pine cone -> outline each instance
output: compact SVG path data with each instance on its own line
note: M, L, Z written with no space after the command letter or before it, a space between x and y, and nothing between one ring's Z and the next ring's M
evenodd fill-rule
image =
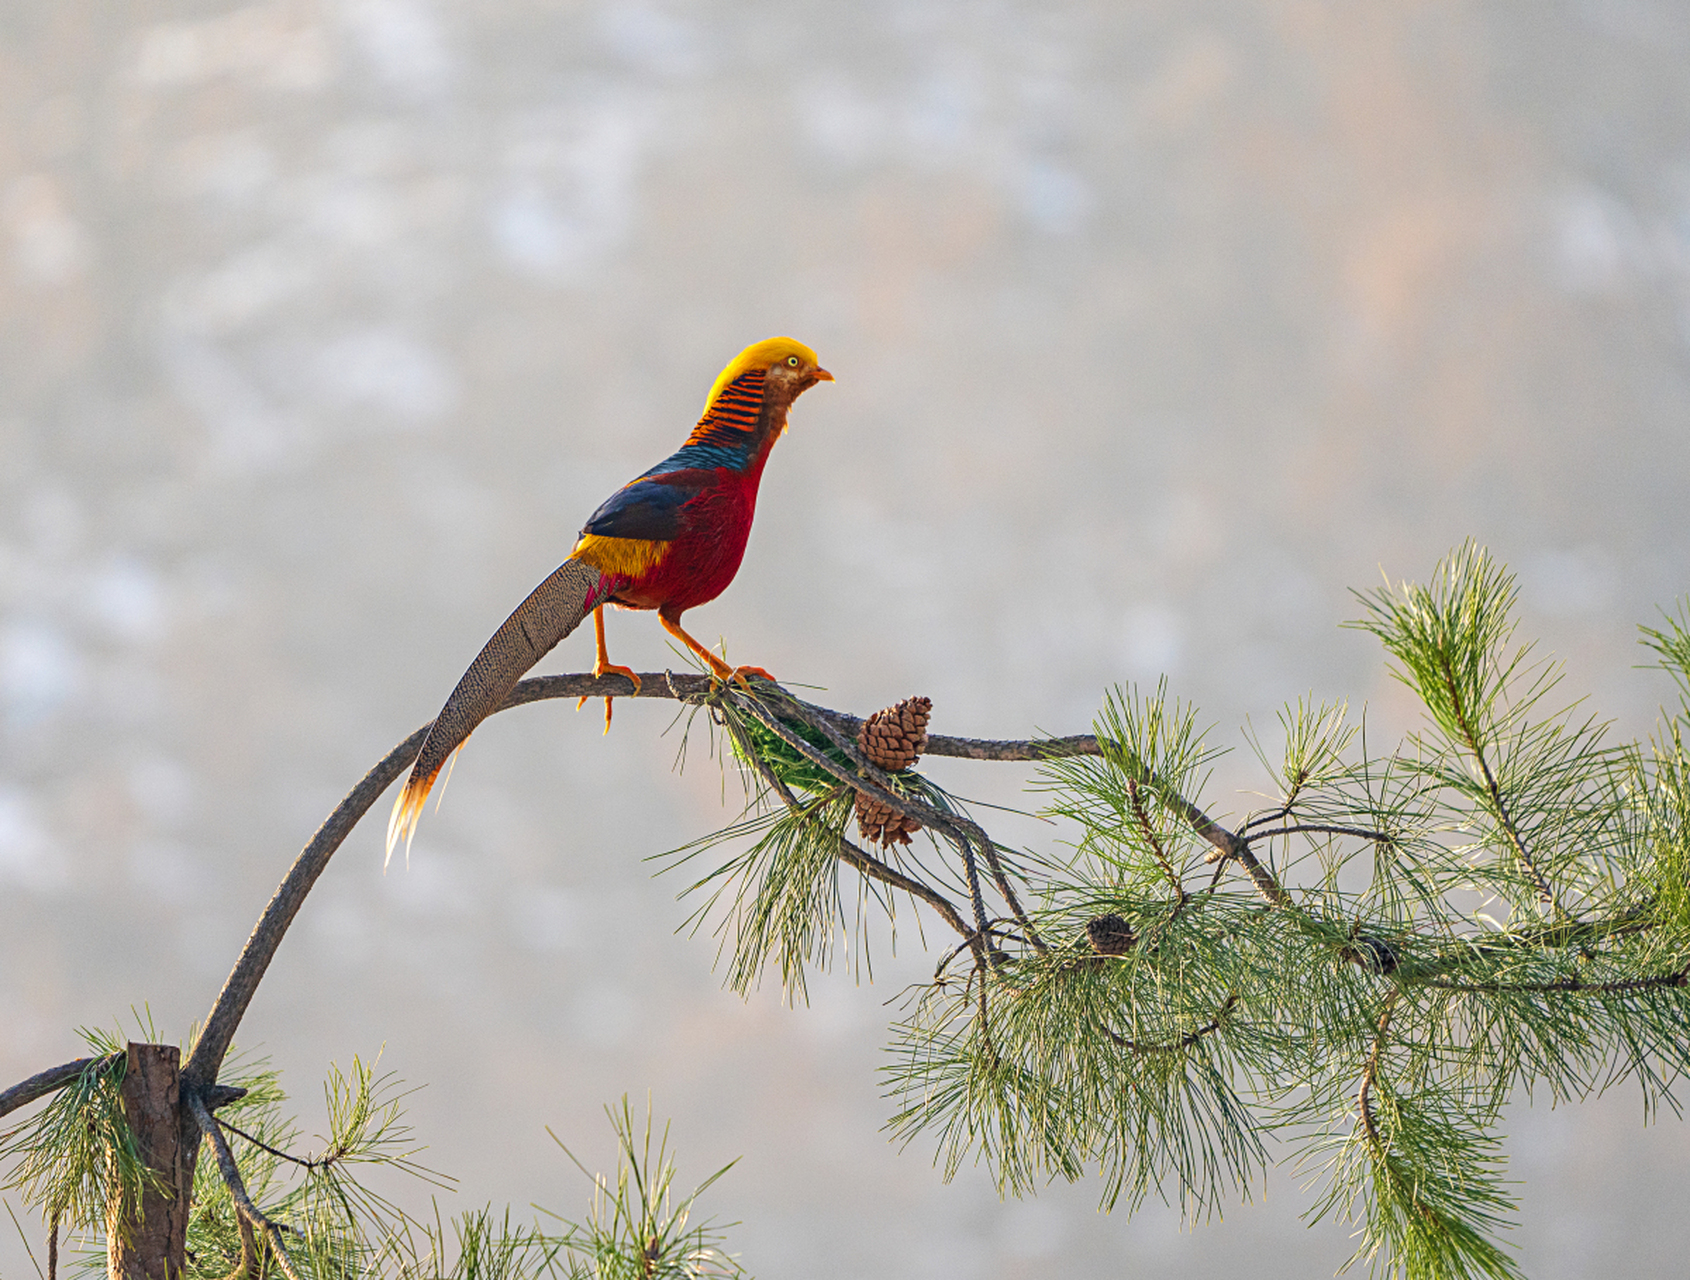
M1089 921L1086 927L1087 936L1095 950L1101 955L1116 956L1126 954L1136 942L1136 935L1127 921L1119 915L1111 913L1098 916Z
M931 700L925 697L912 697L870 716L860 728L857 740L858 747L871 762L888 771L902 770L914 764L927 742L926 728L931 710ZM920 822L899 812L880 800L858 791L854 800L860 835L868 842L888 846L894 843L910 845L910 834L922 828Z
M926 729L932 706L931 699L924 697L913 697L904 700L894 706L872 714L860 727L857 740L859 749L875 764L889 772L907 768L914 764L927 743Z
M1364 934L1357 934L1342 954L1346 960L1371 973L1387 976L1396 970L1400 962L1400 955L1396 947L1387 941Z

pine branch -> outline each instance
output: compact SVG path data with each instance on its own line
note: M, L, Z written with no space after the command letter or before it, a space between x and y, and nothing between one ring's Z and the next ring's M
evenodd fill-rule
M250 1198L220 1125L199 1093L184 1084L183 1095L202 1133L212 1144L220 1173L239 1212L252 1229L264 1233L287 1280L301 1280L283 1240L281 1228L260 1211ZM247 1262L243 1256L243 1271Z
M900 1134L935 1130L947 1170L983 1156L1011 1193L1097 1167L1108 1206L1167 1186L1200 1213L1265 1166L1261 1137L1277 1126L1313 1125L1334 1155L1327 1206L1366 1207L1362 1252L1413 1278L1515 1275L1490 1236L1509 1214L1494 1130L1517 1084L1573 1098L1635 1073L1651 1107L1690 1073L1690 766L1676 717L1653 751L1604 745L1602 725L1538 705L1559 674L1509 648L1511 581L1471 546L1440 566L1435 584L1367 596L1368 620L1427 709L1432 727L1387 754L1353 753L1343 706L1287 705L1283 765L1273 765L1246 731L1275 781L1266 809L1230 830L1201 807L1212 750L1191 709L1164 692L1115 691L1088 736L1002 741L929 735L925 755L1041 764L1033 786L1057 793L1046 813L1075 820L1084 838L1055 856L1003 847L945 791L913 770L887 773L856 747L857 717L800 701L772 682L743 687L698 675L645 674L637 694L624 677L554 676L523 681L502 709L559 696L658 696L705 709L729 734L753 795L740 822L683 850L758 837L693 886L716 885L700 917L724 900L732 985L744 990L777 955L789 986L802 990L804 965L825 964L847 920L839 868L856 871L861 953L863 904L925 903L961 939L899 1024L891 1080ZM413 760L421 729L370 770L306 845L242 951L184 1071L184 1092L231 1191L209 1233L218 1272L241 1251L232 1280L253 1273L258 1231L285 1263L280 1225L259 1213L228 1148L227 1129L255 1146L246 1175L275 1214L303 1212L301 1272L351 1274L363 1265L356 1213L380 1218L331 1167L368 1159L398 1165L386 1112L373 1119L367 1072L331 1096L332 1151L313 1160L287 1154L294 1135L216 1121L217 1076L235 1030L304 899L349 831ZM870 852L844 835L853 791L927 827L937 850ZM49 1160L101 1115L67 1094L11 1149ZM50 1070L0 1094L0 1114L88 1077L110 1059L92 1058ZM1690 609L1648 641L1690 692ZM298 1199L273 1200L266 1188L279 1159L308 1171ZM652 1268L646 1239L617 1237L611 1256ZM966 950L975 962L960 983L947 970ZM1187 892L1204 863L1215 868L1206 890ZM1249 879L1223 886L1232 861Z
M237 1135L250 1144L277 1158L308 1170L326 1170L334 1166L345 1153L345 1148L338 1146L325 1157L314 1159L296 1156L277 1148L250 1134L225 1119L220 1124L224 1129Z
M209 1014L183 1071L184 1079L201 1091L215 1082L217 1072L263 976L304 901L336 851L375 801L413 762L430 726L424 725L388 753L341 802L301 852L255 928ZM621 675L594 676L585 674L529 678L519 684L499 711L542 700L590 696L649 697L702 703L723 686L707 676L661 672L643 674L637 693ZM1096 738L1085 736L1051 743L930 738L928 753L980 759L1033 760L1068 754L1096 753ZM971 830L1001 878L993 844L976 825L912 802L885 789L871 778L863 788L906 812L947 830ZM861 719L791 700L840 727L860 725ZM1255 861L1244 849L1247 868Z
M115 1064L122 1054L113 1054L100 1057L81 1058L43 1071L0 1093L0 1117L8 1113L72 1084L87 1072L102 1070Z
M1205 1037L1221 1029L1227 1016L1237 1003L1237 994L1231 994L1210 1021L1170 1042L1154 1044L1146 1044L1128 1039L1108 1028L1103 1029L1114 1043L1134 1054L1167 1054L1192 1046Z
M1142 798L1137 779L1128 779L1128 788L1133 816L1142 837L1148 845L1179 900L1183 903L1186 895L1182 880L1174 868L1163 845L1152 824Z
M1421 985L1458 992L1496 994L1584 993L1613 994L1664 988L1683 988L1690 984L1690 964L1669 973L1598 983L1588 982L1576 976L1570 978L1544 982L1504 983L1464 983L1435 979Z
M841 834L839 841L841 858L863 874L927 902L969 945L980 936L979 932L970 930L949 900L926 884L895 870L852 843ZM779 796L790 812L798 815L805 808L786 784L759 754L747 747L742 754L750 760L767 785Z
M1401 991L1394 987L1386 996L1377 1023L1377 1029L1366 1061L1357 1095L1357 1106L1364 1131L1377 1159L1381 1160L1388 1154L1385 1145L1381 1140L1371 1102L1371 1094L1377 1081L1384 1041Z

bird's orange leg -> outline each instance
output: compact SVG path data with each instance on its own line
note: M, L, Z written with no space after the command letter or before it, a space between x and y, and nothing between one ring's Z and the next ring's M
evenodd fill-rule
M596 641L596 659L593 673L595 678L611 673L623 675L631 681L636 695L641 687L640 678L632 669L609 661L606 645L605 625L603 616L604 606L600 605L594 611L594 618ZM608 734L612 720L612 697L605 694L605 733ZM578 701L578 709L585 705L589 697L583 696Z
M774 677L761 667L751 666L731 667L688 634L679 624L678 620L660 611L659 618L664 628L681 641L692 651L703 659L717 678L724 681L736 679L749 689L748 676L757 676L774 683Z

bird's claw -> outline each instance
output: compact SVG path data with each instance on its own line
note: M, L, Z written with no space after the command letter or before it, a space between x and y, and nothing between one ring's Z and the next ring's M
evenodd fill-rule
M607 674L617 674L625 677L632 683L635 696L640 692L642 685L640 678L632 669L618 664L595 664L594 675L595 679ZM609 734L613 713L613 695L584 695L578 699L577 710L581 709L592 696L602 696L605 704L604 733Z
M757 677L772 683L778 683L773 675L761 667L746 665L731 668L725 663L713 660L711 664L713 677L722 684L737 683L749 693L751 689L749 677Z

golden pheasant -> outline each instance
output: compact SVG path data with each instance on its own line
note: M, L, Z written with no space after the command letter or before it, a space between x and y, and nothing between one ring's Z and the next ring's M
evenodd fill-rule
M781 336L748 346L725 367L711 389L702 417L679 451L617 491L588 519L568 559L522 602L481 650L439 712L393 808L387 834L387 858L401 838L408 848L424 803L439 774L477 725L502 704L523 675L592 612L598 641L594 675L617 672L640 684L633 671L608 661L602 609L609 603L632 609L656 609L661 624L723 679L768 674L755 667L731 668L688 634L679 623L684 611L716 598L735 577L749 536L761 474L773 443L784 431L792 401L817 382L834 380L810 347ZM606 697L606 730L610 724L611 701Z

